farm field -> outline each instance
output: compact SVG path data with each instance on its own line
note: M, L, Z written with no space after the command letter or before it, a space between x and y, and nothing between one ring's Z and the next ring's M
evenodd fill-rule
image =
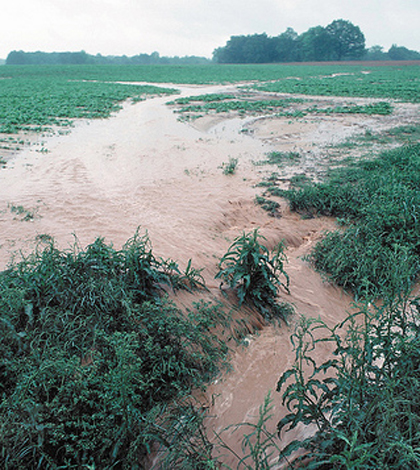
M301 316L321 319L329 329L363 307L363 299L404 295L414 286L420 269L418 239L420 135L420 66L377 67L360 65L291 66L269 65L265 66L111 67L0 67L0 270L2 332L12 345L1 345L4 362L0 368L5 385L2 389L3 434L12 469L20 459L34 460L42 467L54 466L52 454L62 464L98 468L100 460L120 465L124 457L141 460L145 468L160 468L166 459L167 468L216 468L216 460L232 468L255 468L255 434L243 450L244 437L253 427L227 428L240 423L256 423L266 396L271 390L271 418L263 424L275 436L278 422L289 413L276 390L280 376L293 367L295 356L290 337ZM268 321L264 312L246 302L239 309L237 296L219 277L220 261L237 238L257 231L270 253L282 241L286 258L278 300L294 307L287 324ZM260 456L273 468L282 468L276 448L310 436L315 430L299 424ZM190 393L204 407L180 433L158 435L151 422L175 431L187 414ZM380 242L367 246L373 257L351 244L362 232ZM318 343L313 359L320 363L331 357L332 342ZM37 249L39 254L14 271L9 265ZM149 278L139 282L134 259L142 259ZM82 395L80 404L69 402L74 381ZM33 376L26 375L13 356L21 357ZM91 448L88 439L101 427L103 431ZM182 323L186 310L197 327ZM346 252L338 245L347 229ZM228 344L230 370L223 369ZM8 410L15 409L22 422L21 427ZM86 410L73 422L72 410ZM374 184L377 167L381 169L379 186ZM78 270L73 283L67 268ZM201 436L203 419L209 442ZM161 365L156 349L167 355ZM83 383L96 393L84 395ZM114 403L112 418L105 410ZM364 266L349 261L366 259ZM63 389L53 377L62 377ZM126 393L114 384L124 383ZM201 378L210 382L202 389ZM333 276L327 283L324 272ZM147 397L147 405L137 397Z

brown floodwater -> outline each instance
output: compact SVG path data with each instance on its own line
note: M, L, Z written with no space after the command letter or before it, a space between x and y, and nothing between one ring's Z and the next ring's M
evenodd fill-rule
M36 241L48 235L53 237L60 248L65 249L77 241L83 247L101 237L118 248L134 234L137 228L148 232L156 256L175 259L184 268L190 258L194 267L201 268L209 290L208 299L223 300L214 277L218 261L236 236L259 228L270 249L281 240L286 241L288 262L285 268L290 277L290 295L281 292L282 300L292 303L298 315L319 317L331 325L343 319L352 306L352 298L341 290L323 281L303 259L323 232L335 227L334 221L324 218L304 220L289 211L285 203L281 201L281 217L273 218L254 203L255 195L263 193L263 188L256 187L268 170L266 166L256 165L271 150L293 150L306 152L307 171L325 158L324 147L354 133L360 133L371 127L387 125L386 119L362 116L320 117L314 120L291 122L287 119L229 118L223 115L206 117L191 124L179 121L176 114L166 104L171 98L157 97L135 104L127 103L120 112L105 120L80 121L65 135L37 136L38 143L17 153L0 172L0 269L4 269L12 258L33 250ZM284 412L276 385L281 373L291 366L294 356L289 338L293 329L293 318L289 327L265 327L257 334L249 335L232 354L232 370L210 384L203 399L209 406L208 430L211 437L215 430L234 451L241 454L242 433L222 430L233 424L256 420L259 408L270 390L273 401L273 417L268 425L273 431ZM181 96L229 90L233 87L210 86L196 87L181 86ZM220 167L230 158L238 158L236 174L226 176ZM220 450L224 463L235 465L234 455ZM299 429L284 442L310 431ZM326 348L317 352L320 360L331 352ZM409 114L408 108L400 107L403 113ZM43 147L47 152L36 152ZM182 295L177 301L183 303Z

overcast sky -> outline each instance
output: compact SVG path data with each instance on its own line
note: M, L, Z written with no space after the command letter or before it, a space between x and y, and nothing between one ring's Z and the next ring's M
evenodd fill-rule
M224 45L231 35L243 35L266 32L270 36L276 36L291 26L299 34L314 26L320 25L325 26L335 19L345 19L360 27L365 36L367 47L378 44L387 49L394 43L420 52L420 0L0 0L0 58L6 58L10 50L39 51L85 51L91 54L114 55L133 55L158 51L161 55L172 56L196 55L210 57L214 49Z

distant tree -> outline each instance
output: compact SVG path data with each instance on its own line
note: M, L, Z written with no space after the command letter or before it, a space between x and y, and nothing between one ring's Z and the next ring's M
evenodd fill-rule
M213 61L220 63L266 63L273 62L275 55L273 40L264 33L245 36L232 36L225 45L227 46L216 49L213 54Z
M327 61L336 60L335 47L335 41L324 27L320 26L316 26L301 34L298 38L298 52L300 61Z
M281 34L273 39L273 54L275 62L292 62L299 61L300 59L297 53L298 38L298 34L293 29L289 27L286 31Z
M6 60L6 65L77 65L94 64L123 65L174 64L208 64L212 62L204 57L189 56L185 57L161 57L157 51L150 54L140 54L132 57L122 56L103 56L100 54L92 55L88 54L84 51L76 52L57 52L47 53L38 51L38 52L11 51Z
M420 59L420 53L394 45L386 54L381 46L373 46L367 51L365 45L365 37L359 27L347 20L339 19L334 21L325 27L317 26L311 28L299 35L291 27L277 37L268 37L265 33L245 36L231 36L224 47L219 47L213 51L213 61L219 63L260 63L283 62L318 61L369 60L413 60Z
M363 58L365 60L369 60L373 61L380 60L389 60L389 55L385 52L383 47L379 45L374 45L366 50L366 52Z
M406 47L397 46L395 43L388 51L388 55L391 60L420 60L420 53L416 51L407 49Z
M219 63L239 63L244 62L244 56L243 49L245 42L245 36L231 36L224 47L217 48L213 54L213 60Z
M28 63L25 54L25 52L21 51L11 51L8 55L6 59L6 64L9 65L24 65Z
M267 36L264 32L263 34L256 34L251 36L247 36L244 45L243 50L245 61L245 63L268 63L273 62L274 58L274 51L272 39Z
M352 24L350 21L340 19L334 21L325 28L331 38L333 43L334 56L331 60L349 60L360 59L365 53L365 38L359 27Z

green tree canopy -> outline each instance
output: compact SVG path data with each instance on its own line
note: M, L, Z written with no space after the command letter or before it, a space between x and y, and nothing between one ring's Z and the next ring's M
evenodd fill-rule
M301 34L298 39L298 43L299 57L301 61L323 61L336 60L334 53L334 40L324 27L319 26L308 29L309 30Z
M291 28L287 28L285 32L275 37L269 37L265 33L245 36L233 36L229 39L224 47L217 48L213 54L213 61L220 63L264 63L281 62L349 60L361 59L365 53L365 38L359 27L346 20L340 19L334 21L326 27L316 26L299 35Z
M391 60L420 60L420 53L416 51L410 50L405 47L398 46L394 44L388 51L388 55Z
M359 27L352 24L350 21L340 19L334 21L326 27L326 31L329 35L331 39L331 44L334 55L334 60L349 60L361 58L365 52L365 38Z

